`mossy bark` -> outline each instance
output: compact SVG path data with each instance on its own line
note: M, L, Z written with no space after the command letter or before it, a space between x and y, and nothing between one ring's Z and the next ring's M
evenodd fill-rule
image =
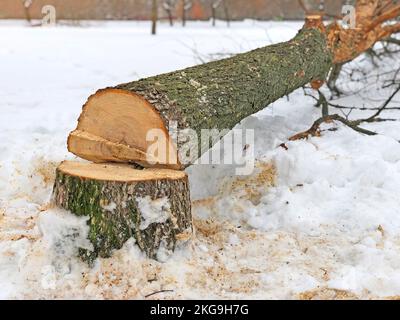
M261 48L223 60L212 62L182 70L119 85L117 89L133 92L142 96L157 109L164 121L167 129L171 121L176 121L179 129L191 128L195 130L200 138L201 129L231 129L244 118L261 110L271 103L314 80L324 80L332 65L333 55L327 44L326 35L317 28L304 28L291 41ZM216 137L209 145L202 146L201 150L207 150L221 138ZM180 149L179 142L175 141Z
M134 237L140 249L146 253L149 258L159 259L160 249L163 255L173 252L179 241L185 242L190 239L192 231L191 204L187 176L183 179L169 179L134 182L106 181L85 178L68 174L57 169L55 183L53 191L53 199L56 205L70 211L79 216L88 216L89 234L89 239L93 245L93 251L81 250L81 255L84 260L93 261L97 256L104 257L110 257L113 250L120 249L129 238ZM168 203L167 211L168 217L163 221L143 226L145 214L139 204L141 198L154 201L158 199L167 199Z

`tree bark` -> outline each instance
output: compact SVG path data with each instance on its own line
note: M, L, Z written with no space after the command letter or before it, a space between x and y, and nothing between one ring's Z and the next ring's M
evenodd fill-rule
M53 196L54 201L57 206L66 209L79 216L88 216L89 238L93 246L93 250L81 249L81 257L90 262L98 256L103 257L110 257L113 250L120 249L129 238L133 237L141 250L145 252L148 257L161 260L167 255L173 252L178 243L187 241L191 236L192 230L191 207L187 175L183 172L170 170L137 170L125 165L104 165L85 163L64 162L57 168Z
M294 39L288 42L262 48L230 58L178 71L120 85L114 88L142 96L155 107L163 118L167 127L170 121L177 121L179 129L191 128L200 133L201 129L211 128L226 129L231 129L244 118L261 110L271 103L313 80L325 78L332 65L332 53L327 47L324 34L315 29L304 29Z

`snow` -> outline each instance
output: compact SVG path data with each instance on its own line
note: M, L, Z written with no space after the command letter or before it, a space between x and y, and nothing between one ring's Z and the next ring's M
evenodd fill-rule
M101 203L100 203L102 208L107 211L114 212L117 207L117 206L115 202L111 202L109 203L106 205L105 205Z
M137 205L139 210L141 214L141 218L143 219L140 224L140 229L143 230L147 229L151 224L156 223L163 223L167 221L171 216L169 198L165 197L152 200L150 196L147 196L143 198L136 198Z
M165 243L162 241L159 248L158 249L156 257L159 262L165 262L170 258L173 253L169 248L168 250L166 243Z
M250 117L235 128L255 129L254 153L257 167L250 176L236 176L236 165L200 165L189 168L196 234L189 245L179 247L172 255L161 248L158 253L162 263L147 259L131 239L109 259L98 259L92 269L77 258L78 247L88 248L86 219L52 207L50 200L55 168L64 159L77 159L66 151L66 136L74 128L84 102L97 89L181 68L288 39L295 35L302 23L244 21L232 23L231 29L222 24L213 29L208 22L188 23L187 28L162 24L156 37L149 36L150 26L145 22L82 22L80 26L62 26L54 28L27 28L22 21L0 21L0 37L5 45L0 47L0 124L0 299L43 298L139 299L159 290L173 290L150 296L152 299L209 298L269 298L273 299L353 297L358 298L388 298L400 295L400 143L399 121L366 124L362 127L381 133L375 136L362 135L338 124L326 124L322 136L301 141L287 142L288 137L307 129L321 114L313 105L315 101L299 90L273 104L258 114ZM358 94L348 94L334 102L357 107L377 107L390 95L390 89L379 89L390 76L375 78L372 63L363 57L353 63L369 75L368 80L362 72L346 73L340 87L348 92L358 90ZM165 200L155 203L145 198L138 201L146 213L143 228L163 217L169 206ZM393 58L380 63L382 70L392 70L400 64L399 59ZM372 112L353 109L350 118L368 117ZM384 111L383 117L399 119L399 110ZM390 106L398 106L398 96ZM287 150L278 146L286 142Z

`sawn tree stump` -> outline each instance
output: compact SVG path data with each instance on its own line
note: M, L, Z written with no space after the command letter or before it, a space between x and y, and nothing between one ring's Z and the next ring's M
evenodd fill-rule
M57 168L53 196L56 205L70 211L79 216L88 216L89 238L94 247L92 251L81 250L84 257L91 261L98 256L103 257L110 257L113 249L120 249L127 240L132 237L136 240L138 246L151 258L162 260L171 253L180 242L184 242L190 239L192 231L191 207L187 174L182 171L177 171L166 169L151 169L137 170L128 165L110 164L97 164L66 161Z

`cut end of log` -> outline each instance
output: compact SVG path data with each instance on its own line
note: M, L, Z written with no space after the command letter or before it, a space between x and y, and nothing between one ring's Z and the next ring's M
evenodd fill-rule
M183 168L178 159L177 149L169 134L165 124L160 115L150 103L140 96L128 91L116 89L104 89L91 96L83 108L77 127L68 137L68 150L81 158L98 163L107 162L136 163L144 167L168 168L177 170ZM151 148L156 142L157 148Z
M137 170L126 164L100 164L64 161L57 169L53 195L53 200L58 207L71 211L75 215L88 217L89 233L88 237L94 248L80 249L81 257L91 263L98 256L106 258L111 256L113 251L121 248L126 241L133 237L141 250L145 252L148 257L162 261L172 253L179 244L187 242L192 237L192 224L191 207L188 178L184 172L165 169L149 169Z

